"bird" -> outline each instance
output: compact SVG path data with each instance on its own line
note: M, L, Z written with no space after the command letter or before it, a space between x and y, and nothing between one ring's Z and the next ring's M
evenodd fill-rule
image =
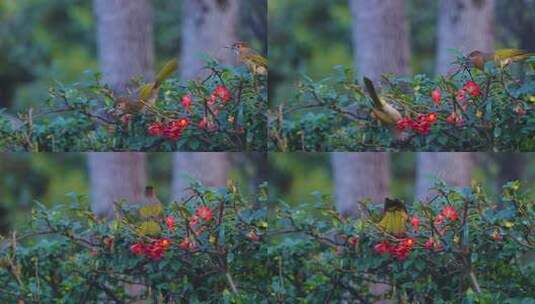
M143 219L138 228L139 234L144 235L153 235L157 234L161 231L159 223L161 219L163 212L163 206L161 202L157 197L153 186L147 186L145 189L144 198L142 202L141 201L142 206L139 210L139 216Z
M146 105L152 105L156 102L161 84L177 70L178 64L176 59L172 59L166 63L157 75L154 82L147 83L141 86L138 91L137 98L133 98L132 96L119 96L116 100L115 109L122 114L135 114L144 110Z
M382 229L386 232L392 234L396 235L400 235L406 232L407 230L406 226L408 218L408 214L403 202L399 199L395 199L385 198L384 207L384 211L383 216L378 225Z
M372 81L368 78L364 76L363 80L369 94L374 103L372 110L373 116L381 122L386 125L394 125L403 118L399 111L378 96Z
M245 64L253 74L258 75L267 75L268 71L268 66L267 59L261 55L255 50L248 45L247 43L243 42L235 42L231 47L231 48L237 57L238 62Z
M484 70L485 64L490 61L494 61L499 64L500 67L503 67L513 62L526 60L531 56L535 56L535 53L523 50L515 49L509 48L511 49L500 49L493 53L488 52L484 52L477 50L472 51L467 57L471 64L476 68L480 70Z

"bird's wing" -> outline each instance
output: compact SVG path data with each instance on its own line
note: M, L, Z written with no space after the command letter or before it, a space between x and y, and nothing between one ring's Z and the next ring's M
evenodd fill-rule
M501 50L497 50L496 53L495 53L498 60L502 60L511 58L519 56L524 56L530 54L527 51L518 49L499 49Z

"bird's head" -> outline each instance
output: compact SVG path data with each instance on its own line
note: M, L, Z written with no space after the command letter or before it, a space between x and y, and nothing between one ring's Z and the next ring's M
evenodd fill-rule
M467 57L469 61L470 64L480 69L482 69L484 65L484 55L481 51L477 50L475 50L470 53L469 53Z
M236 54L240 54L240 53L249 49L249 45L245 42L237 42L233 44L232 44L231 48Z

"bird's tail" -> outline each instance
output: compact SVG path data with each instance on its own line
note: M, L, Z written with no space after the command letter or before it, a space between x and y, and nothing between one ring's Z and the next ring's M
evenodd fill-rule
M371 98L374 102L376 108L381 109L383 108L383 104L379 98L376 91L372 81L368 78L367 77L363 77L363 80L369 94Z
M173 60L168 61L165 66L161 69L159 73L157 74L155 82L155 87L159 86L159 84L168 78L177 70L178 66L177 60L175 59L171 59Z

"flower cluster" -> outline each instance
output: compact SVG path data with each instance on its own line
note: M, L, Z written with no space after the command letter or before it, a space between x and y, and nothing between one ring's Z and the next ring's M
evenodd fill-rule
M448 205L443 207L443 208L439 214L435 216L434 221L434 225L437 231L440 235L443 235L446 229L442 226L445 224L445 220L447 220L451 222L457 221L459 217L457 212L455 208L451 206Z
M406 259L410 254L413 248L416 243L415 239L411 238L400 238L402 239L397 239L395 243L391 243L387 240L383 240L374 246L374 250L379 254L390 254L396 258L397 260L402 261Z
M138 242L130 246L130 250L133 254L138 256L143 255L150 259L154 261L158 261L162 259L166 251L170 248L172 241L163 237L162 239L158 239L154 240L148 244L145 244L141 242Z
M224 102L229 102L233 98L232 94L228 88L224 86L218 85L215 89L210 96L208 103L211 105L216 104L217 100L221 100Z
M179 139L185 129L189 126L190 122L187 118L181 118L176 120L171 121L164 125L160 122L155 122L149 125L148 130L149 135L154 136L163 136L168 139L175 141Z
M396 127L398 130L403 131L407 129L411 129L416 133L425 135L429 133L432 125L436 123L438 117L436 113L433 112L425 114L419 114L416 119L411 119L413 118L407 117L403 118L397 122Z

